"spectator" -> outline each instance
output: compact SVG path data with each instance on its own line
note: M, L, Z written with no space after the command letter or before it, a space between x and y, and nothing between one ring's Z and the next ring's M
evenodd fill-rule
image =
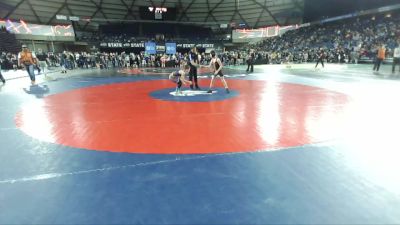
M18 58L18 63L19 67L24 66L26 69L31 80L31 84L34 85L35 85L35 80L34 67L37 63L36 55L28 49L26 45L22 45L22 51L19 53Z
M399 65L399 73L400 71L400 40L397 46L394 50L393 57L392 73L393 74L395 73L395 69L396 65Z
M386 49L384 44L382 44L378 49L377 57L376 58L373 69L374 71L379 72L380 66L383 60L385 59Z

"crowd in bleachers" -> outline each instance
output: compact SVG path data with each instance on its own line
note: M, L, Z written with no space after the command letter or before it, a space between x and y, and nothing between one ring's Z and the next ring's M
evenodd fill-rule
M393 57L393 49L400 44L400 13L390 15L372 16L322 24L305 27L290 31L280 36L269 38L257 44L240 48L230 51L217 53L225 65L232 65L245 64L250 58L250 52L254 53L252 60L269 64L278 64L288 62L315 62L322 49L327 62L338 63L350 63L362 60L372 62L376 56L378 47L385 44L387 58ZM71 52L65 51L61 53L46 53L40 52L35 54L41 55L41 61L45 61L48 67L62 67L64 71L76 68L99 68L103 69L114 68L147 67L161 67L164 63L168 67L178 66L183 61L187 60L187 53L147 55L142 52L138 54L126 52L119 53L113 52ZM138 41L135 37L125 34L117 35L96 35L89 37L104 42L131 42ZM17 53L2 52L0 56L2 70L18 69ZM201 53L201 64L207 64L210 59L209 54Z
M161 34L163 41L174 40L187 40L194 41L198 40L202 41L209 40L216 40L210 28L205 28L200 26L190 25L165 24L151 23L143 23L139 24L135 23L136 24L119 24L105 25L100 27L99 32L94 33L91 35L84 35L76 37L79 41L98 42L114 42L125 43L139 41L147 41L156 39L155 37Z
M318 53L322 49L328 62L338 63L355 62L362 60L369 62L373 61L376 56L378 47L384 43L387 57L392 57L394 48L399 44L400 38L400 14L392 14L389 14L376 16L372 16L322 24L305 27L290 31L280 36L269 38L255 45L248 47L255 51L257 56L264 58L269 63L281 63L290 60L294 62L316 62Z
M207 37L203 38L195 37L197 38L182 37L178 37L169 35L165 36L158 40L155 36L137 36L123 33L119 34L105 34L95 33L91 35L84 35L75 37L79 41L91 42L91 43L95 42L96 43L100 42L111 43L125 43L144 42L149 41L172 42L178 42L176 41L189 43L196 42L209 42L207 43L223 42L225 39L214 37Z
M169 55L163 54L148 55L143 52L138 54L132 53L124 53L126 52L118 53L114 52L110 53L104 52L94 52L90 53L86 52L73 52L65 51L62 53L55 54L51 52L46 53L41 50L34 52L39 61L45 62L45 67L50 68L61 67L63 72L64 72L78 68L85 69L90 69L97 68L101 69L122 68L147 67L179 67L184 62L188 61L188 53L178 53ZM0 56L2 70L13 70L20 69L18 66L17 54L6 53L4 51ZM209 54L202 53L200 62L203 64L208 64L211 59Z

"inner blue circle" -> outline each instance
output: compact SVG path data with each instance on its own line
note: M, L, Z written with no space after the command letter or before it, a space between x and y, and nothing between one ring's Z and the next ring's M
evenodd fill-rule
M191 90L188 88L181 88L182 95L176 95L176 88L166 88L168 89L163 89L151 92L150 96L156 99L164 100L168 101L191 102L201 102L220 101L232 98L238 96L239 92L235 90L228 90L231 92L227 94L225 88L213 88L213 94L206 94L207 90Z

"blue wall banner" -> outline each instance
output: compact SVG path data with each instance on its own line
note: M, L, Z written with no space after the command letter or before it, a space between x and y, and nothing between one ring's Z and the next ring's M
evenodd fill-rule
M146 42L145 45L145 50L146 54L156 54L156 43L154 42Z
M176 52L176 43L165 43L166 49L166 54L175 54Z

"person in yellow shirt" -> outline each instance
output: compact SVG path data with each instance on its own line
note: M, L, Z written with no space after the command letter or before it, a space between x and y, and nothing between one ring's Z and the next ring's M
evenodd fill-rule
M378 49L377 57L375 61L375 63L373 68L374 72L376 70L378 73L381 64L384 59L385 59L386 49L384 44L382 44Z

